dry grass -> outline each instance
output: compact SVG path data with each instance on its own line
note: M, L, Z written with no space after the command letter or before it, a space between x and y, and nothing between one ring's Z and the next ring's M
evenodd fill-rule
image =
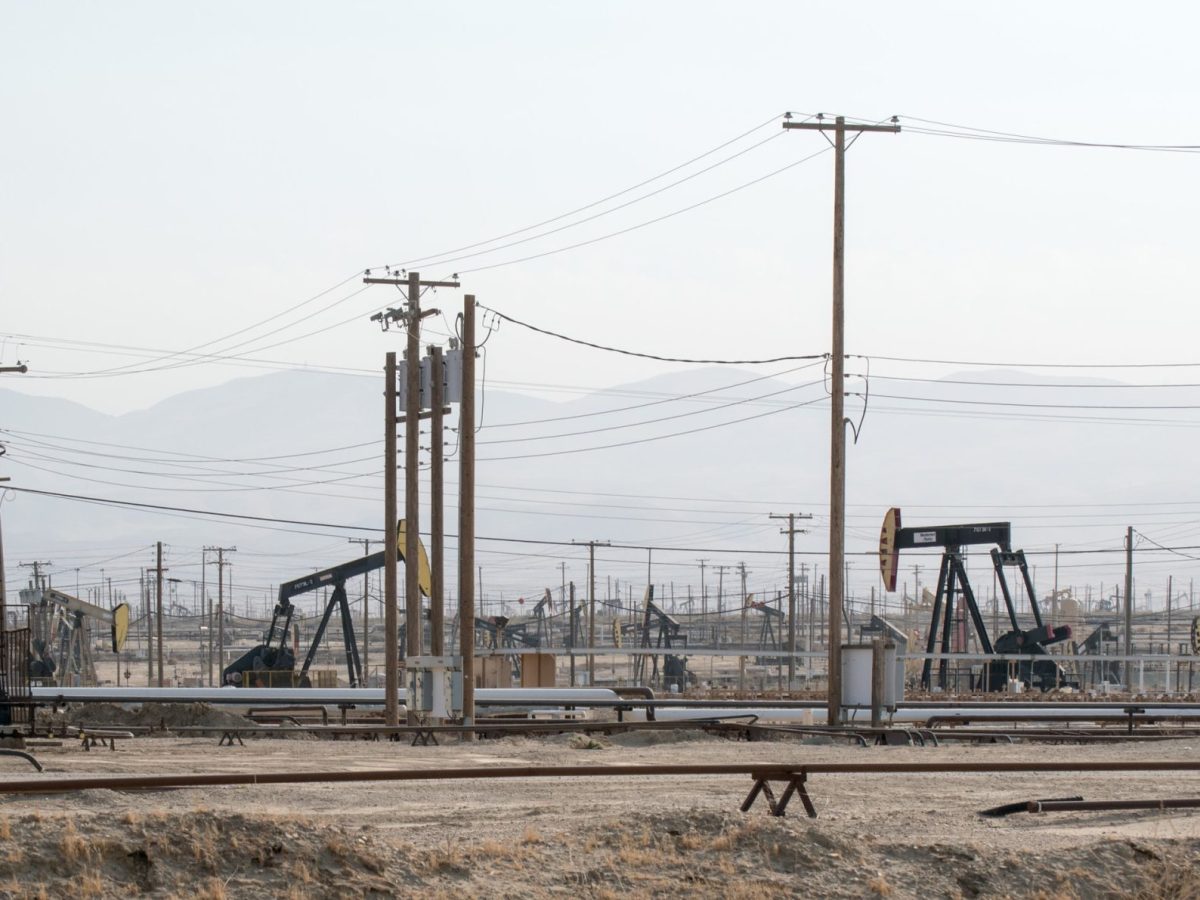
M526 825L520 838L520 843L525 845L543 843L543 837L533 825Z
M97 870L90 870L81 874L76 878L74 896L85 898L99 897L104 894L106 885L103 875Z
M65 825L59 843L59 850L63 859L70 863L76 863L87 860L89 854L89 849L86 841L78 835L73 822L68 820Z
M142 819L140 815L135 811L130 810L125 812L121 819L123 823L128 826L135 826L141 823Z
M219 878L211 877L194 888L196 900L227 900L228 896L225 883Z
M0 840L7 840L11 838L11 821L6 817L0 818Z

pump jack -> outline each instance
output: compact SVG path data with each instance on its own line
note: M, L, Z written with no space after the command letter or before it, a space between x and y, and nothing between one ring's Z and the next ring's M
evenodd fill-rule
M291 598L330 585L333 589L298 676L293 676L300 687L311 686L308 674L335 608L340 615L349 683L352 688L364 685L363 673L345 585L348 579L383 568L387 551L379 551L280 585L278 597L270 627L264 642L248 651L224 669L222 675L222 684L241 686L279 686L272 677L273 673L292 673L295 667L295 656L287 641L295 611ZM419 544L419 584L421 594L430 596L430 572L423 544ZM403 520L399 523L397 545L393 551L402 562L405 537L405 526Z
M646 588L643 619L640 630L640 646L644 648L654 647L668 650L679 647L687 648L687 636L679 622L656 605L653 600L653 584ZM662 666L664 687L681 691L696 680L695 675L687 669L687 657L665 652ZM658 677L659 664L657 655L640 654L635 657L635 680L638 684L656 681ZM658 625L657 635L652 644L651 632L653 622ZM646 677L645 668L647 656L651 663L651 672Z
M1068 684L1059 665L1045 657L1046 646L1071 638L1071 626L1054 627L1045 624L1034 590L1023 550L1011 548L1011 523L1001 522L907 528L901 526L900 510L892 507L885 516L880 539L879 559L886 591L896 590L899 550L917 547L941 547L943 551L926 648L926 654L934 654L940 627L942 654L950 653L956 595L960 596L969 612L983 655L1028 654L1030 658L1016 663L1016 677L1029 686L1046 690ZM965 545L993 544L990 555L1012 628L998 637L994 645L989 638L984 619L968 579L962 550ZM1036 624L1035 628L1023 630L1020 626L1005 572L1006 567L1016 567L1020 572ZM977 681L973 678L972 689L1002 690L1008 682L1008 666L988 662ZM921 687L928 691L932 685L932 659L926 658L922 670ZM937 684L943 690L947 687L949 660L939 659Z

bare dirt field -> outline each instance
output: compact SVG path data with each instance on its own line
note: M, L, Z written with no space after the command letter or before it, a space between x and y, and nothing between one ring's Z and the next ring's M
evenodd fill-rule
M813 775L809 786L820 817L809 821L795 802L784 819L769 818L761 805L745 815L737 810L751 783L745 776L324 784L0 796L0 895L7 897L175 897L541 896L900 897L921 896L1200 897L1200 814L1187 811L1021 814L1002 819L981 818L978 810L1007 802L1078 794L1089 800L1200 796L1200 773L1065 774ZM1079 759L1200 759L1200 742L1188 740L1136 744L903 747L865 749L791 741L742 743L688 732L586 739L559 736L413 748L408 743L248 739L244 747L218 747L216 738L141 737L85 752L76 741L36 750L48 778L93 775L504 765ZM0 758L5 779L33 777L27 763Z

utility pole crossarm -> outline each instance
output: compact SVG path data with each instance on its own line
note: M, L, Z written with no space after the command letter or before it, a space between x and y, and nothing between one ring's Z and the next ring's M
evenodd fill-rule
M368 284L408 285L410 280L406 277L402 278L399 277L393 278L363 277L363 283ZM459 281L437 281L419 280L419 287L440 287L455 288L460 287Z
M852 124L841 123L840 127L845 131L864 132L878 132L899 133L902 127L897 124L883 125ZM782 124L784 129L809 130L823 131L828 130L834 130L840 126L834 122L794 122L786 121Z

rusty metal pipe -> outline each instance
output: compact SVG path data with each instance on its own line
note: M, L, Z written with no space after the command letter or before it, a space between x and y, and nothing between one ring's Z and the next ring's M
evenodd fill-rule
M1200 798L1166 798L1168 799L1092 801L1075 800L1029 801L1026 805L1027 812L1036 813L1071 811L1158 810L1200 807Z
M795 764L761 763L710 765L511 766L337 771L183 774L0 781L0 793L54 793L93 789L156 789L207 786L385 781L421 781L511 778L685 776L749 775L760 780L790 780L798 776L821 773L836 774L914 774L1028 772L1200 771L1200 761L1152 761L1030 762L1008 761L961 763L799 763Z

